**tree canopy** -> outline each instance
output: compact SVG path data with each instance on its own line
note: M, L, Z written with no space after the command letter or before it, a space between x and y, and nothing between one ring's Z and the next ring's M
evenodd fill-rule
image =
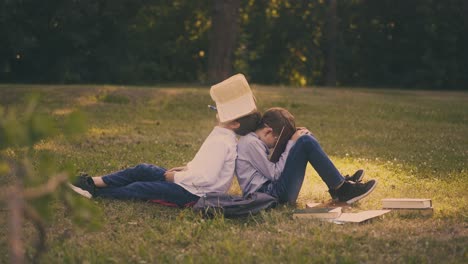
M230 67L232 72L244 72L252 82L268 84L323 85L327 84L327 58L331 45L335 52L333 57L337 84L350 86L434 88L439 89L465 89L468 85L468 21L468 2L461 0L436 1L432 0L383 0L379 1L359 0L336 1L336 29L332 42L327 37L331 27L326 25L331 14L327 0L274 0L268 1L242 0L236 13L238 29L225 31L215 26L216 3L212 0L191 1L187 0L101 0L97 1L83 0L6 0L0 2L0 82L79 83L153 84L163 82L212 82L207 74L209 61L220 61L210 45L215 39L222 45L234 45ZM230 43L219 39L233 39L234 43Z

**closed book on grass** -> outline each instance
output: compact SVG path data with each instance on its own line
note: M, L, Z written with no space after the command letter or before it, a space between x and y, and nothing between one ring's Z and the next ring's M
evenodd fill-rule
M424 199L404 198L388 198L386 199L382 199L382 208L387 209L415 209L432 208L432 203L431 199Z
M342 212L342 208L341 207L331 208L327 207L323 208L319 208L315 207L316 208L296 209L293 214L293 218L298 219L308 219L312 218L321 219L331 219L336 218L340 216Z
M432 207L428 208L400 208L392 209L392 212L399 215L404 216L426 217L430 217L433 215L434 211Z

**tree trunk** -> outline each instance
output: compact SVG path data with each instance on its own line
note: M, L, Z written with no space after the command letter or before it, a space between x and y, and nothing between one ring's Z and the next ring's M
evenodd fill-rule
M210 39L210 44L208 52L208 81L211 83L215 83L223 80L232 75L232 69L233 63L232 59L236 44L239 27L239 16L240 0L213 0L214 6L214 12L212 20L212 25Z
M325 86L336 86L337 82L336 65L336 55L337 21L337 0L328 0L327 12L326 17L327 18L326 25L325 41L326 47L326 51Z

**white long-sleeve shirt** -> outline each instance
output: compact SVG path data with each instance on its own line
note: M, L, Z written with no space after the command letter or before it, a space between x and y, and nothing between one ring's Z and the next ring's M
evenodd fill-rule
M231 130L216 126L208 136L191 162L187 163L187 170L174 173L174 182L184 188L188 191L198 196L202 196L206 193L213 192L227 192L232 182L235 168L235 162L237 155L237 141L236 134Z

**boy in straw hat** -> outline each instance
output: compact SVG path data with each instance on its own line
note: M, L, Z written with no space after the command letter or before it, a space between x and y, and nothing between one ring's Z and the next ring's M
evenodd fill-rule
M210 93L217 106L219 122L206 139L193 159L184 167L173 168L169 170L150 164L140 164L134 167L112 173L108 175L97 177L90 177L86 175L80 175L70 187L78 193L88 198L97 197L120 199L135 199L150 200L168 205L187 206L197 201L199 197L209 192L227 192L232 182L235 165L237 141L236 134L243 135L255 130L261 117L256 107L253 95L243 74L239 74L211 87Z

